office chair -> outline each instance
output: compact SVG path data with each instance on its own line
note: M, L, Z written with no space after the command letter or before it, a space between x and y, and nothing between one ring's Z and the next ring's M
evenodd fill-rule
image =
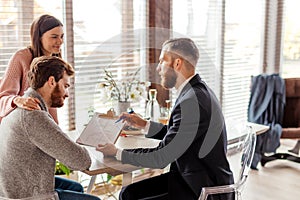
M251 92L250 99L248 107L248 121L255 123L269 126L269 130L262 134L257 135L256 145L254 154L251 166L252 169L257 169L258 163L261 162L262 157L266 152L266 154L275 153L277 149L280 145L280 138L282 126L286 96L285 87L285 82L279 74L259 74L261 75L251 77Z
M287 78L283 80L285 81L286 94L286 105L285 105L283 118L282 127L281 139L300 139L300 78ZM298 152L289 151L291 152L283 153L279 153L277 152L271 155L262 155L261 164L263 167L268 162L279 159L283 159L291 161L298 163L300 163L300 159L299 155L296 155L300 152L296 151Z
M241 193L245 185L246 180L247 180L251 163L253 158L256 142L256 134L254 130L253 130L251 126L247 126L247 133L244 138L244 140L239 141L239 143L236 148L236 152L237 151L241 152L241 168L239 173L238 180L234 184L218 186L208 187L203 187L200 196L197 200L207 200L208 196L210 195L219 194L234 193L235 195L235 199L237 200L241 200Z

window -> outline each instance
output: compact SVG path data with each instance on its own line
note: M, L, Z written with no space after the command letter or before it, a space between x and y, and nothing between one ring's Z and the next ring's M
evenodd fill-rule
M284 21L283 32L283 56L282 67L282 76L286 78L291 77L300 77L300 29L299 14L299 10L300 2L296 0L286 0L285 3L285 9L283 23Z
M68 104L59 109L59 114L60 126L65 130L70 129L70 123L77 122L77 127L80 127L87 122L89 114L88 111L92 109L105 112L109 108L113 106L110 102L104 102L100 100L97 85L103 80L105 68L112 72L116 79L126 78L126 73L135 71L139 68L145 66L145 56L146 50L141 48L144 46L145 38L143 30L146 23L146 1L132 0L123 1L119 0L110 1L100 0L90 0L82 1L78 0L68 1L55 0L50 2L46 2L42 0L31 0L25 2L21 0L0 0L1 4L0 22L0 76L3 76L10 57L19 49L30 45L30 26L33 20L38 16L45 13L52 14L62 21L66 30L67 26L64 48L73 49L75 53L70 57L65 54L70 53L63 50L63 58L70 62L74 60L74 65L76 73L75 82L75 98L73 92L69 99L70 105L75 101L76 119L72 118L71 114L75 114L74 106L71 105L71 113ZM141 109L136 112L143 112L145 101L135 103L135 105ZM144 79L146 71L142 68L138 78ZM62 18L67 15L68 19Z
M105 102L101 101L98 85L104 78L104 69L111 71L116 79L126 79L126 73L133 72L142 66L139 77L143 82L148 76L147 61L148 51L147 46L149 34L145 31L148 26L148 8L151 1L141 0L114 0L110 1L102 0L54 0L50 2L41 0L29 0L25 2L21 0L0 0L1 4L0 11L0 77L4 73L9 59L15 51L29 45L29 30L32 20L41 14L46 13L54 15L63 21L66 29L66 41L63 52L63 58L74 63L76 72L74 93L70 99L69 105L76 105L72 107L65 106L59 115L63 129L69 129L69 122L74 123L76 120L76 126L80 127L87 122L89 115L89 110L96 110L102 112L115 105L109 101ZM225 117L246 120L249 97L250 77L260 72L262 67L262 47L264 43L264 17L266 1L256 0L247 1L233 0L189 0L185 1L177 0L171 0L171 35L175 37L184 36L191 37L199 47L201 56L197 66L197 71L214 91L221 103ZM285 0L286 8L284 22L283 76L300 76L296 69L300 58L297 48L298 35L297 10L298 0ZM137 112L144 113L145 100L132 105L138 108ZM272 48L264 48L264 55ZM73 52L69 55L71 46ZM70 109L74 116L69 113Z
M173 0L173 13L172 17L173 33L173 37L189 37L195 41L200 51L200 58L197 67L196 71L208 84L212 88L216 94L219 99L220 97L220 74L221 60L222 36L221 38L222 30L222 1L218 0L202 1L195 0L183 1L177 0Z
M105 74L104 69L110 71L116 80L128 80L127 73L134 72L139 68L145 66L143 58L146 52L143 48L145 45L145 37L142 33L146 22L146 9L145 1L135 0L120 1L92 0L80 1L82 0L73 0L74 18L74 45L76 74L75 85L76 117L77 127L82 127L83 124L87 122L89 115L89 111L94 110L101 112L105 112L112 107L116 107L116 102L108 101L104 103L100 96L99 85L104 79ZM131 105L137 109L137 112L143 113L145 106L145 100L140 102L136 102ZM145 69L142 69L139 75L142 80L145 76Z
M8 64L9 60L16 51L22 48L24 48L30 45L30 27L33 20L39 16L43 14L49 14L53 15L62 21L63 25L65 22L63 17L64 13L63 6L64 1L59 0L55 0L48 2L41 0L31 0L27 1L17 0L0 0L0 65L0 77L2 77L5 72L6 68ZM64 49L62 49L62 54L64 54ZM64 48L64 45L61 47Z
M227 0L225 7L225 26L224 49L224 60L222 72L222 95L221 99L223 111L226 118L245 121L247 118L247 112L250 96L250 85L251 75L257 75L261 70L262 44L264 11L264 1L258 0L245 1L235 0Z
M31 0L25 2L21 0L0 0L0 51L0 76L2 77L6 69L6 67L11 56L20 48L24 48L30 44L30 26L34 18L35 18L42 14L46 13L53 14L63 22L62 16L63 16L62 6L62 2L58 0L47 2L40 0L33 1Z
M226 118L233 118L241 120L247 120L247 109L250 96L250 79L251 75L258 73L260 67L262 26L263 6L261 0L248 1L232 0L225 1L221 0L213 0L203 1L191 0L187 1L173 0L173 14L172 22L174 35L179 34L190 37L197 43L200 49L200 58L196 70L214 91L221 102L224 114Z

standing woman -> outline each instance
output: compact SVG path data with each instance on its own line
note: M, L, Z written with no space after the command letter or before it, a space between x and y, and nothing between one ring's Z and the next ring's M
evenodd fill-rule
M61 57L61 46L63 42L64 33L63 28L63 24L56 18L50 15L45 14L35 19L31 25L30 36L31 34L31 45L25 48L18 50L11 58L5 73L0 84L0 120L7 115L14 109L18 107L24 108L30 110L40 109L38 105L39 101L38 99L31 97L26 98L22 96L29 86L27 79L27 72L29 71L31 62L35 57L44 56L57 56ZM61 193L65 190L69 190L83 192L83 187L77 182L57 177L55 179L55 187L57 192ZM56 108L50 108L49 111L55 122L58 123Z
M15 107L20 107L32 110L36 109L40 109L37 103L38 99L21 97L29 86L27 80L27 73L29 69L31 61L33 60L33 58L45 55L49 56L54 55L58 55L60 58L60 50L63 43L64 32L63 31L63 24L59 20L52 16L48 15L43 15L33 21L30 32L31 36L31 45L26 48L21 49L16 52L11 58L5 73L1 80L0 89L0 120L11 112ZM57 114L56 109L50 109L49 111L55 121L58 123Z

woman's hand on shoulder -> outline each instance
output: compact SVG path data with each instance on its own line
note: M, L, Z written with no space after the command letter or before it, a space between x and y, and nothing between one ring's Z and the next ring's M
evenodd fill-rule
M13 103L15 106L29 110L41 110L40 106L39 105L40 102L39 99L31 97L23 97L17 96L19 97L14 98Z

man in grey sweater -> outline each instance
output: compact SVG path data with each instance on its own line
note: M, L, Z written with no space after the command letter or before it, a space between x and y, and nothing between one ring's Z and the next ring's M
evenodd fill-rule
M91 159L86 149L73 142L59 127L48 112L48 108L53 107L59 107L63 106L65 98L68 97L68 89L70 85L70 78L74 73L73 67L61 59L56 57L43 56L33 60L28 75L30 87L24 95L30 97L32 102L36 102L39 106L39 110L29 110L17 108L4 118L0 126L0 199L6 198L11 199L33 197L37 199L55 199L57 195L54 190L54 172L56 159L60 161L67 166L74 170L84 170L89 168L91 164ZM59 199L64 200L73 199L71 200L82 199L99 200L99 198L86 194L70 191L59 193Z

